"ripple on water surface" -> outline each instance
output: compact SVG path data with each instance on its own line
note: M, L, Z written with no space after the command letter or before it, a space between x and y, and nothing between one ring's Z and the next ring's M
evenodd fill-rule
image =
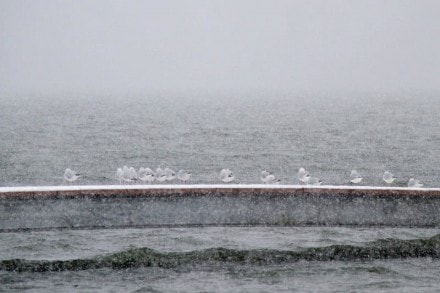
M162 228L150 229L133 229L58 231L46 231L22 233L2 233L0 240L1 280L7 290L68 290L76 288L83 291L104 290L154 290L163 291L179 289L186 291L276 290L280 291L299 290L319 290L325 292L337 291L342 288L359 291L409 291L422 285L432 289L440 279L438 275L440 242L437 229L381 228L314 227L202 227L171 229ZM21 243L26 243L26 250L14 250Z

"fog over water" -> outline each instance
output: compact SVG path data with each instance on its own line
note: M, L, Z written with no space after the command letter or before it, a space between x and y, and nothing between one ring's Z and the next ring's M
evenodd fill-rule
M0 187L21 186L66 185L62 175L68 166L83 175L72 184L120 184L115 174L118 167L126 166L155 168L161 166L192 171L191 183L221 184L219 173L223 167L233 170L236 184L259 184L261 170L272 171L282 184L298 184L297 171L302 166L329 185L348 185L350 172L354 168L363 176L362 186L386 186L381 175L388 169L398 178L392 186L405 187L412 176L428 187L440 187L440 1L374 0L357 1L167 0L161 1L53 0L1 0L0 5ZM208 195L203 210L194 205L184 210L175 199L168 210L132 198L122 199L117 213L106 207L106 200L86 199L73 206L67 197L50 205L43 201L0 198L0 291L87 292L107 291L200 292L274 292L413 292L438 290L439 278L440 236L438 227L341 227L324 226L304 227L285 220L283 209L293 210L276 197L272 197L281 226L257 226L252 221L239 226L115 229L76 229L66 210L91 227L107 217L120 224L125 218L132 226L151 216L150 207L158 213L157 221L174 219L185 216L235 213L250 220L252 215L271 215L266 205L254 212L243 205L220 206ZM63 230L20 231L20 217L44 224L54 223ZM377 209L398 220L403 203L387 198L390 203ZM320 201L309 211L300 207L298 212L325 216L330 204ZM431 220L429 212L416 215ZM62 214L62 224L53 215Z
M354 91L396 91L409 90L438 91L440 87L440 42L438 36L440 32L440 3L436 1L253 1L201 1L196 0L178 1L13 1L7 0L0 3L0 91L16 93L77 92L140 92L144 93L161 92L243 92Z

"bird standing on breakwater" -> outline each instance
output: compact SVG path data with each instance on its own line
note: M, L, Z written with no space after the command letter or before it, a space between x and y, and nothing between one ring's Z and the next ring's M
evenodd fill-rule
M69 182L72 182L76 180L80 177L80 174L77 173L69 168L68 167L65 171L64 175L64 179Z
M235 179L234 175L232 171L228 169L222 169L220 173L220 179L225 183L231 182Z
M175 171L169 168L165 168L164 170L165 176L166 174L166 179L167 181L171 181L175 179L176 178L176 174Z
M299 181L305 184L307 184L308 180L310 177L310 176L309 172L304 169L305 168L300 168L298 173L298 177Z
M396 178L391 172L387 171L385 171L383 175L383 180L388 184L390 184L394 182Z
M411 177L408 183L408 187L413 188L418 188L423 187L423 183L422 185L419 180L412 178Z
M156 180L160 182L163 182L167 180L167 176L161 167L158 167L156 170Z
M361 182L363 178L361 176L356 170L352 170L350 176L350 182L356 184L357 184Z
M185 183L190 180L192 174L189 171L185 170L179 170L177 174L177 178L179 179L181 183Z
M123 180L121 181L128 182L132 182L137 180L137 173L133 167L128 168L127 166L123 166L122 171L122 177L119 177L120 176L120 172L118 168L117 175L117 176Z
M321 185L322 183L322 182L319 178L315 177L308 177L307 181L306 182L307 185L315 185L313 186Z
M118 180L120 184L123 180L123 172L122 168L118 168L116 173L116 177Z
M155 173L149 168L145 168L141 167L139 170L138 175L139 179L145 182L151 183L154 182L155 178Z
M260 178L263 183L268 184L276 184L280 182L280 179L276 179L274 175L273 174L265 170L261 172Z

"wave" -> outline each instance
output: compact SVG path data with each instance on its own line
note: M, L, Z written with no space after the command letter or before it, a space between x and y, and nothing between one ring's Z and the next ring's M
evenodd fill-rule
M309 248L297 251L276 250L264 249L240 250L221 248L214 248L185 252L161 252L148 248L137 248L87 259L61 260L52 261L16 259L0 261L0 270L24 272L71 271L106 268L119 269L124 269L140 267L150 267L173 268L185 265L212 265L225 263L249 265L263 265L292 263L300 261L347 261L425 257L440 258L440 234L433 237L429 238L411 240L385 239L367 243L363 246L343 245L335 245L323 247Z

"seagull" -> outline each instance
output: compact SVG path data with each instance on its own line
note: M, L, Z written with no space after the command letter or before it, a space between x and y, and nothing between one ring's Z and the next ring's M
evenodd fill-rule
M155 179L155 175L153 171L149 168L145 168L141 167L139 170L138 174L138 178L143 181L145 181L149 183L153 182Z
M383 179L387 184L391 184L396 179L392 173L388 171L385 171L383 175Z
M309 185L315 185L315 186L323 184L321 183L323 182L319 179L315 177L307 177L307 179L306 184Z
M137 175L135 169L133 167L127 168L129 167L125 166L122 168L123 174L122 180L126 182L132 182L137 180Z
M356 170L352 170L350 176L350 182L356 184L357 184L361 182L363 178L361 176Z
M138 178L138 176L136 170L135 171L134 167L130 167L129 169L131 177L135 179L136 181Z
M154 172L152 177L152 174L147 170L151 171L151 169L142 167L140 167L139 170L138 174L138 178L143 181L151 182L154 181Z
M232 171L228 169L222 169L220 173L220 179L225 183L231 182L235 179Z
M140 180L142 176L143 177L145 173L145 168L144 167L140 167L138 173L138 177Z
M165 168L164 170L165 176L166 174L166 179L167 181L171 181L175 179L176 178L176 174L175 171L169 168Z
M261 172L260 179L261 179L263 183L267 184L271 184L272 183L276 184L280 182L280 179L275 179L275 176L269 172L264 170L264 171Z
M163 170L162 168L158 167L156 170L156 180L160 182L165 182L163 181L167 180L167 176Z
M177 178L182 182L185 183L185 182L190 180L192 174L189 171L185 170L179 170L177 174Z
M420 183L420 181L413 178L411 178L408 183L408 187L415 188L419 188L423 186L424 185Z
M116 177L120 183L121 182L122 182L124 178L123 179L124 175L123 177L123 172L122 168L118 168L116 173Z
M298 173L298 177L299 181L303 182L301 183L306 183L307 185L308 180L310 177L310 176L309 172L304 169L305 168L300 168Z
M72 182L76 180L80 177L80 174L78 174L74 171L69 168L68 167L65 171L64 175L64 179L69 182Z

